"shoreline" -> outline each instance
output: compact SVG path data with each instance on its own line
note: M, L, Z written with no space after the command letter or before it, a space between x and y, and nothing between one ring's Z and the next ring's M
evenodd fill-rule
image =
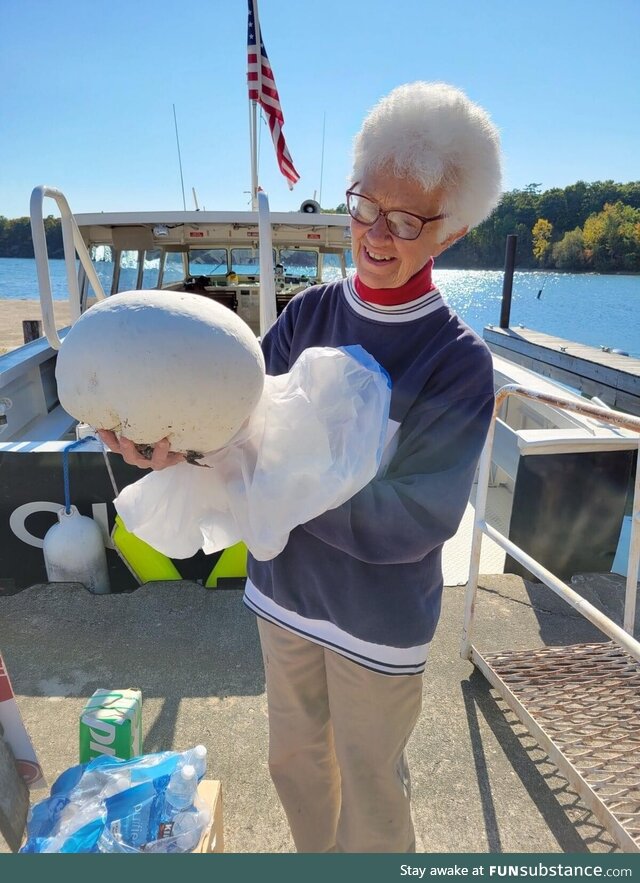
M24 344L22 325L23 320L41 320L41 311L39 299L26 299L0 298L0 356ZM70 308L67 300L54 300L54 310L58 329L67 327L70 323Z
M621 269L604 272L584 267L566 268L520 266L516 265L514 269L515 273L550 274L606 277L611 276L625 276L636 277L640 276L640 270ZM456 264L450 264L445 260L440 260L436 266L435 270L454 270L464 272L504 272L503 264L492 266L464 266ZM12 255L0 255L0 260L20 260L35 261L33 257L20 257ZM64 257L50 257L49 260L58 263L64 263ZM351 267L347 269L350 274L356 268ZM0 301L4 300L0 294Z

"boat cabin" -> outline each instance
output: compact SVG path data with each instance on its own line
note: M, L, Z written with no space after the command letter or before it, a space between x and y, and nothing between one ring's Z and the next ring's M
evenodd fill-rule
M76 215L76 221L106 295L127 290L153 288L190 291L212 298L233 310L259 334L259 298L260 282L259 229L257 213L243 212L199 212L94 214ZM278 315L292 296L310 285L343 277L351 265L349 216L290 212L271 214L272 268L275 280L276 306ZM81 266L80 279L81 310L85 309L90 293L89 279Z

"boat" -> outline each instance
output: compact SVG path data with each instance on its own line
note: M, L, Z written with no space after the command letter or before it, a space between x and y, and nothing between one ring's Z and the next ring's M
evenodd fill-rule
M6 552L0 577L0 592L10 593L47 579L42 548L44 536L62 505L62 454L80 430L58 401L55 377L56 355L67 329L56 328L55 306L51 294L42 207L46 197L54 198L61 211L71 315L74 321L95 302L123 290L151 288L191 292L214 300L237 313L258 335L269 327L290 299L300 290L324 279L346 276L351 242L349 220L346 215L323 213L313 199L303 202L299 211L269 214L266 194L258 193L258 211L245 212L102 213L73 216L66 198L56 188L35 187L31 200L31 218L45 335L0 357L0 458L6 478L0 509L0 541ZM89 441L67 459L74 505L98 522L103 532L112 585L123 591L135 588L139 581L116 553L113 540L115 514L111 502L124 485L140 478L140 471L123 463L120 457L107 457L98 441ZM179 565L180 576L205 582L217 564L217 557L200 555Z
M628 790L627 774L607 766L638 728L625 709L636 703L640 644L634 638L636 586L639 560L640 484L636 471L640 421L597 404L502 356L493 353L497 409L461 530L445 547L457 546L465 563L466 595L461 655L478 667L625 851L640 851L637 829L640 805L633 795L620 802L620 786ZM82 514L92 516L102 531L112 591L138 593L141 583L183 580L211 587L243 586L247 551L234 547L212 556L199 552L190 559L172 561L156 554L145 573L136 559L136 539L117 523L112 501L123 486L140 479L140 470L111 454L63 409L57 398L55 374L56 353L67 329L57 329L49 282L41 205L46 194L54 195L62 209L72 322L91 306L92 296L102 298L128 288L156 287L196 293L223 303L262 335L293 294L322 279L326 272L346 276L350 244L348 218L307 211L269 215L267 194L259 194L258 212L72 215L61 193L42 187L33 191L32 218L45 336L0 357L0 467L4 478L0 500L0 596L48 582L42 540L68 497ZM485 652L472 638L483 549L490 543L502 553L499 566L482 573L517 573L550 587L612 641L521 651ZM626 520L635 523L630 532L623 628L561 580L585 571L608 572L619 553ZM582 731L548 737L548 690L558 697L557 706L586 709L596 742L602 732L603 746L581 750ZM590 683L600 687L604 678L614 686L604 714L600 715L601 692L593 699Z
M124 290L150 288L192 292L218 301L241 317L257 335L265 332L292 296L306 287L329 278L345 278L350 261L350 229L347 215L323 213L312 199L303 203L299 212L269 213L267 194L259 192L257 212L164 212L73 214L61 191L41 186L34 189L31 201L31 217L45 336L0 356L0 462L6 475L0 507L0 542L6 551L0 576L0 592L10 593L47 580L42 549L43 538L63 503L63 460L67 459L73 504L100 524L106 546L112 586L131 591L140 583L114 546L115 512L111 502L123 486L140 478L140 471L105 453L100 443L90 440L65 458L62 452L88 429L80 427L58 402L55 378L56 353L66 329L57 329L50 287L43 219L43 200L53 197L61 211L71 315L76 320L94 301ZM611 569L629 500L638 441L637 434L587 415L569 413L538 401L508 401L498 416L490 485L508 537L558 575ZM515 384L580 402L584 398L494 353L495 388ZM166 572L206 583L218 559L200 554L192 560L176 562ZM586 480L597 470L599 506L585 505L593 484ZM508 556L504 565L507 572L527 573ZM559 496L568 503L558 507Z

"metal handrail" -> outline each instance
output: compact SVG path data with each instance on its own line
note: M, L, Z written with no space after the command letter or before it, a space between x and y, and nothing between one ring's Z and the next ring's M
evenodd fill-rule
M60 190L40 184L32 191L30 203L30 217L36 267L45 335L52 349L60 349L61 341L57 332L49 271L47 246L44 226L43 203L45 197L54 198L60 212L64 255L70 304L70 316L72 324L80 317L81 311L80 293L75 263L76 252L97 298L104 299L105 294L66 198Z
M268 198L264 191L257 191L258 205L259 239L260 289L259 304L260 326L260 336L262 337L274 323L277 317L275 283L273 263L272 231L270 217Z
M466 659L472 658L472 627L478 583L482 538L485 533L495 542L551 589L637 660L640 661L640 642L634 639L633 635L640 554L640 437L632 510L631 534L629 546L623 629L506 537L486 522L486 511L492 450L497 416L504 400L511 395L530 399L560 408L600 419L607 423L640 433L640 419L620 412L566 399L551 394L541 393L515 385L507 385L496 393L493 417L480 460L469 576L466 592L461 656Z

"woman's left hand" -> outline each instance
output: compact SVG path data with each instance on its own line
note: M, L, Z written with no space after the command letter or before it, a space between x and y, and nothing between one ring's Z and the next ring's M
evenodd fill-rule
M185 461L185 455L171 450L169 440L165 438L150 446L153 450L150 459L146 458L138 449L135 443L123 436L117 436L113 431L105 430L98 430L97 434L105 446L109 448L112 452L120 454L127 463L143 469L151 469L158 471Z

